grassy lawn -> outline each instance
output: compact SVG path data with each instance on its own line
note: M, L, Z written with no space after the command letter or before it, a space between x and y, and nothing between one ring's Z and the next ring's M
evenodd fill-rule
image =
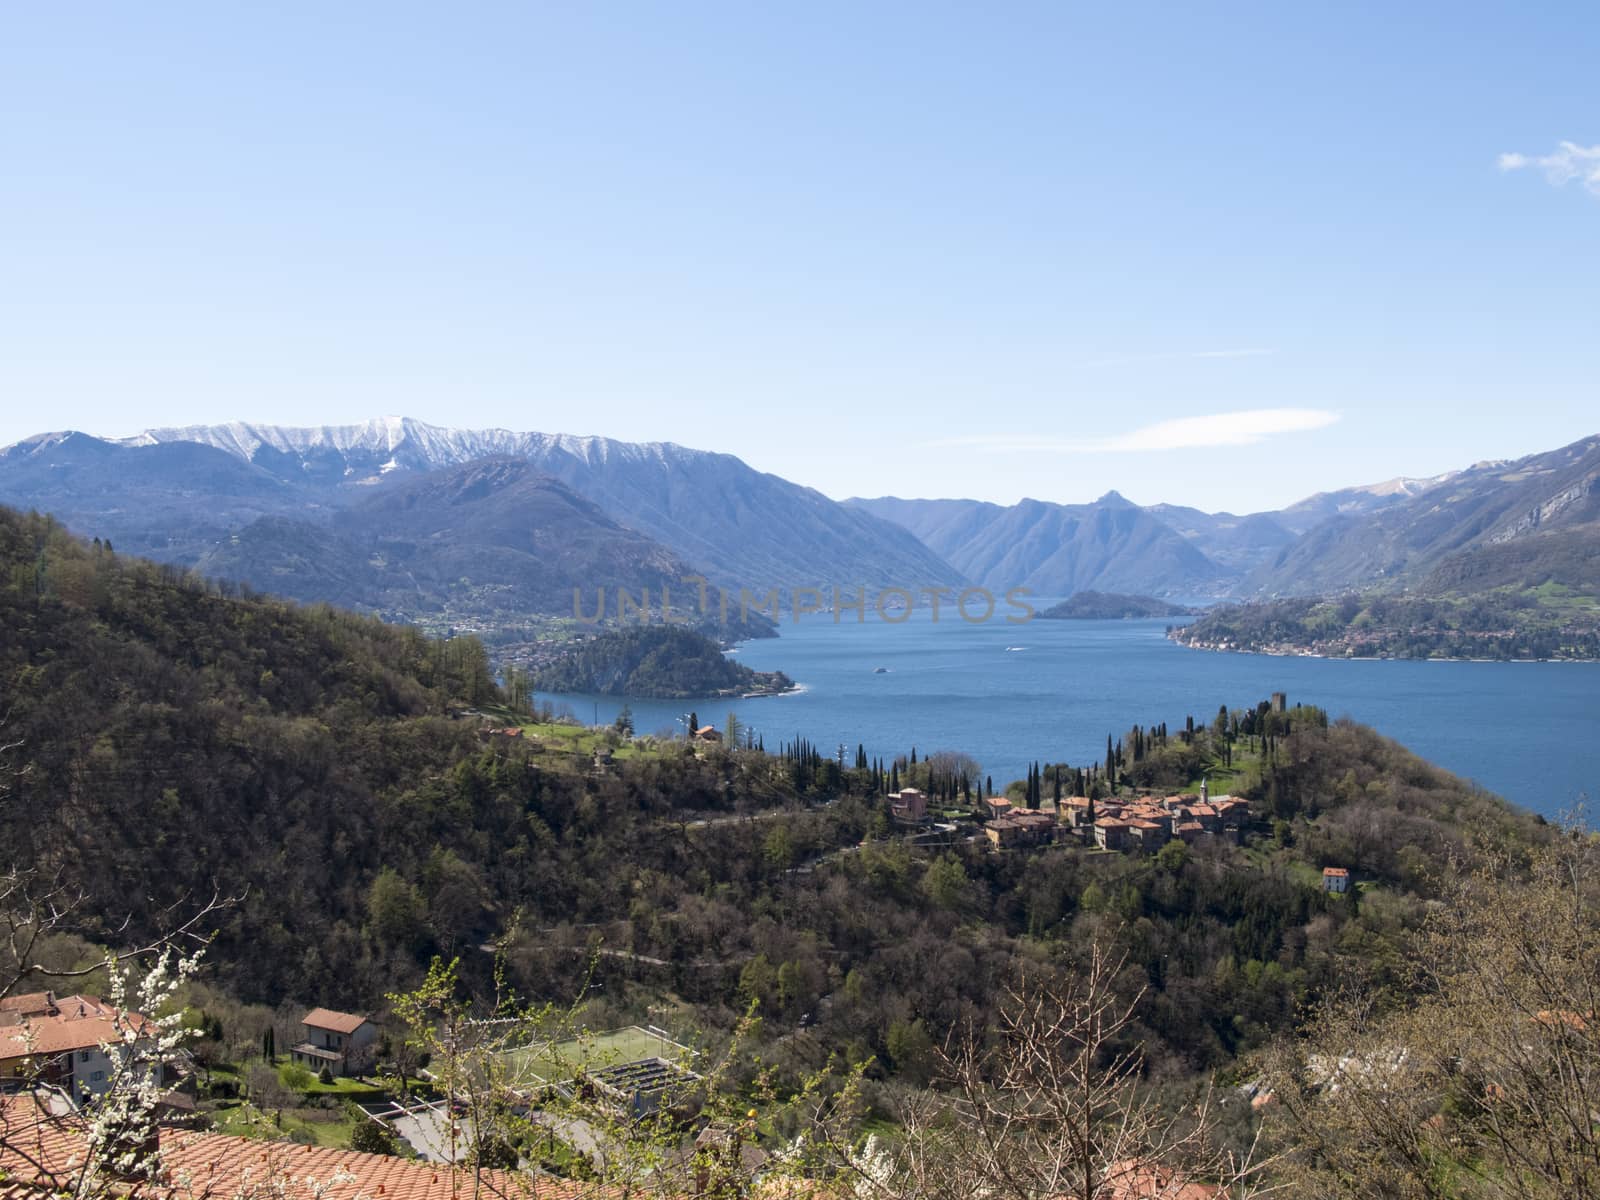
M262 1112L246 1101L224 1108L219 1108L211 1113L213 1127L217 1132L266 1140L285 1140L298 1130L306 1131L322 1146L349 1147L353 1123L342 1106L330 1109L312 1108L290 1108L282 1110L275 1119L274 1114Z
M1319 890L1323 889L1323 875L1321 869L1301 861L1291 861L1286 864L1288 873L1294 878L1308 886Z
M660 752L625 738L619 745L610 746L608 741L609 725L598 728L585 725L530 722L523 716L502 705L481 705L477 710L491 721L503 727L520 727L536 757L542 753L571 754L591 758L599 746L607 746L617 760L647 757Z
M525 737L535 740L536 745L546 749L592 756L598 746L607 744L604 730L590 727L559 724L532 724L522 723ZM644 756L649 753L633 742L625 741L612 749L613 757L620 761Z
M383 1087L352 1078L337 1078L325 1085L313 1077L303 1089L285 1087L291 1100L282 1110L263 1110L248 1099L223 1100L204 1106L217 1132L268 1140L284 1140L295 1134L313 1139L320 1146L349 1147L353 1126L351 1103L381 1098L387 1093ZM212 1083L231 1082L237 1085L244 1083L244 1071L237 1067L214 1067L210 1074Z
M387 1094L387 1090L381 1085L347 1077L336 1077L330 1084L323 1084L318 1080L304 1090L307 1096L331 1096L352 1101L379 1099Z

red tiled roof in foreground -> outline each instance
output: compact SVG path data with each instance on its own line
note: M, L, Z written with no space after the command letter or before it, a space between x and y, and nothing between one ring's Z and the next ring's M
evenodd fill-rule
M328 1147L266 1141L213 1133L166 1129L160 1130L161 1182L116 1182L112 1190L129 1200L318 1200L422 1200L615 1200L622 1194L608 1186L498 1170L472 1171L401 1158ZM51 1115L29 1094L0 1099L0 1200L42 1200L72 1189L84 1148L82 1119L77 1114ZM1126 1160L1107 1169L1101 1194L1105 1200L1228 1200L1228 1189L1191 1181L1168 1169ZM759 1193L771 1197L799 1195L821 1198L831 1195L825 1185L780 1183Z
M383 1155L362 1153L339 1148L264 1141L214 1133L162 1129L159 1142L163 1175L161 1182L129 1182L116 1185L122 1194L154 1200L313 1200L314 1189L341 1175L355 1177L323 1189L322 1200L578 1200L603 1194L594 1185L497 1170L473 1171ZM77 1115L51 1116L25 1094L0 1103L0 1200L33 1200L71 1188L84 1152L84 1124Z
M1106 1200L1227 1200L1228 1191L1213 1184L1193 1182L1168 1169L1137 1162L1128 1161L1115 1164L1107 1170L1103 1194Z

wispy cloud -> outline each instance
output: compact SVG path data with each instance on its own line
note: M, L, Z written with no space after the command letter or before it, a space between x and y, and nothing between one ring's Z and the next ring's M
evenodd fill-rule
M1160 361L1234 359L1269 357L1277 352L1268 348L1245 347L1181 352L1161 352L1118 356L1086 361L1075 365L1081 368L1093 368L1110 367Z
M1060 454L1127 453L1257 445L1274 436L1313 431L1328 427L1340 419L1337 412L1319 409L1281 408L1248 410L1173 419L1144 426L1123 434L1087 439L1066 439L1049 435L1003 434L966 436L921 443L926 447L965 448L991 453L1056 453Z
M1585 147L1569 141L1561 141L1556 152L1546 155L1531 156L1519 153L1504 153L1498 156L1497 165L1502 172L1533 168L1542 170L1550 183L1555 186L1562 186L1576 180L1593 195L1600 196L1600 144Z

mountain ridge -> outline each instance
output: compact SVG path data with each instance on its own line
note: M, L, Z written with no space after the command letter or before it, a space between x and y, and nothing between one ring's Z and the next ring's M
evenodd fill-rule
M907 587L963 585L966 578L900 526L846 508L814 490L754 469L735 456L663 442L627 443L605 438L495 430L454 430L406 418L381 418L363 423L299 428L248 423L151 429L127 438L106 439L75 431L38 434L0 450L0 501L52 512L80 534L110 538L136 553L225 573L239 568L238 537L267 516L320 528L300 554L283 522L255 528L249 574L293 581L300 596L316 591L305 571L323 565L331 570L352 511L407 480L492 459L519 459L597 509L604 517L674 555L684 574L755 592L828 584ZM349 591L362 574L339 565L340 602L374 608L373 598ZM661 579L647 572L603 582L634 588L660 586ZM277 564L261 557L269 548L281 557ZM555 602L547 588L540 604Z
M1515 562L1528 587L1551 581L1573 588L1588 588L1588 574L1575 566L1583 549L1600 554L1600 435L1518 459L1490 459L1430 477L1407 476L1316 494L1283 509L1236 516L1169 504L1137 506L1113 490L1090 504L1073 506L1028 498L1010 506L954 499L851 498L845 502L902 524L944 557L988 586L1012 586L1018 578L1048 595L1069 595L1078 590L1122 591L1187 600L1240 600L1425 585L1438 571L1458 582L1492 578L1509 587L1508 565ZM1554 529L1573 531L1573 537L1536 542L1514 553L1490 551ZM1101 544L1083 540L1077 532L1091 519L1110 535ZM1130 519L1129 510L1143 514L1151 524Z
M229 568L227 547L264 516L308 523L303 567L319 559L349 582L357 576L331 562L353 512L408 480L497 458L524 461L620 526L653 542L687 569L719 584L758 591L838 582L903 587L973 583L1058 597L1085 590L1146 594L1191 602L1423 586L1448 576L1459 590L1475 580L1518 578L1587 588L1585 571L1571 569L1592 544L1600 548L1600 437L1518 459L1491 459L1433 476L1407 476L1316 494L1280 510L1235 515L1170 504L1140 506L1112 489L1091 503L1069 505L1029 497L1011 506L964 499L850 498L837 503L815 490L753 468L735 456L663 442L632 443L594 436L448 428L403 416L351 424L298 427L245 422L153 428L126 438L102 439L75 430L34 435L0 451L0 500L48 509L84 533L113 537L133 551L187 564ZM291 559L298 557L290 527L278 523L254 531ZM1549 530L1571 530L1571 536L1490 553Z

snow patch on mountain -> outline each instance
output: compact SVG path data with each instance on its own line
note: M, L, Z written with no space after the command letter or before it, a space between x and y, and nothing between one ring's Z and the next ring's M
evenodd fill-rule
M303 459L331 454L363 462L381 474L404 469L430 469L461 464L488 457L505 456L542 460L561 453L591 466L612 462L665 462L708 455L670 443L628 443L600 437L513 431L501 428L471 430L437 426L410 418L388 416L357 424L304 427L269 425L235 421L223 424L152 428L130 438L119 439L120 445L141 446L175 442L193 442L217 448L250 463L264 449Z

